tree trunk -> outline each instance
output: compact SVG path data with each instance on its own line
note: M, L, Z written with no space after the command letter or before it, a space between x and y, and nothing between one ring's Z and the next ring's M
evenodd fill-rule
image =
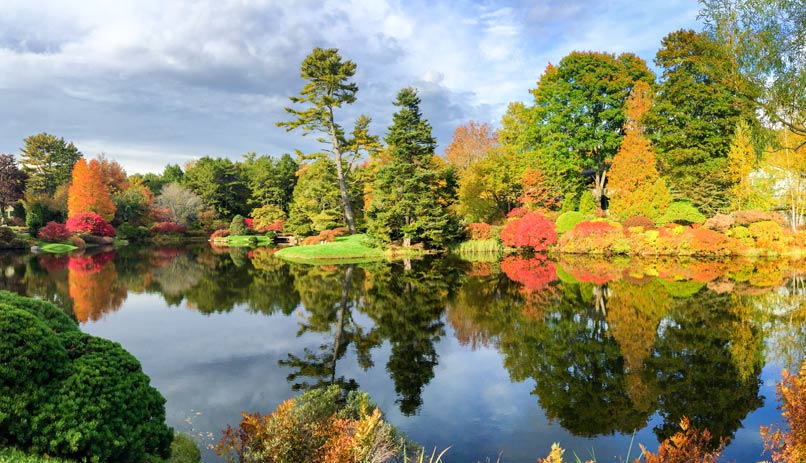
M336 376L336 366L338 358L338 354L341 347L341 339L343 335L345 314L348 308L348 298L351 287L354 265L348 265L346 269L337 318L337 325L333 348L331 371L331 377L330 384L334 384Z
M605 211L607 210L603 200L603 198L605 195L605 186L607 171L605 170L601 170L595 175L594 180L593 196L599 208Z
M336 134L335 125L333 118L332 107L330 111L329 129L332 142L333 150L335 161L341 199L342 199L345 216L345 220L350 234L356 234L354 216L350 202L346 181L346 175L342 163L342 158L339 140Z
M411 237L404 237L403 240L402 245L403 243L403 247L408 248L411 246Z

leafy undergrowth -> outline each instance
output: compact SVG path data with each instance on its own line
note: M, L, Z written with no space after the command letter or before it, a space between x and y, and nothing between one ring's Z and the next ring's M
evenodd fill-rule
M171 447L171 454L170 458L164 460L157 457L151 456L146 457L145 463L199 463L201 460L201 454L197 446L192 439L183 434L175 434ZM24 452L14 448L0 448L0 463L75 463L75 461L66 459L32 454Z
M73 463L73 460L67 460L34 455L30 455L13 448L0 448L0 463Z
M332 242L319 244L289 247L279 250L275 255L287 261L307 263L335 262L344 263L358 263L382 260L387 256L383 250L370 246L366 241L366 235L361 234L337 238Z

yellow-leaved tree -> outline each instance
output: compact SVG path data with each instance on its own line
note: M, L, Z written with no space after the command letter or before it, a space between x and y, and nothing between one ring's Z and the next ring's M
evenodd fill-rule
M753 171L756 157L754 147L750 135L750 129L746 121L740 121L737 126L728 156L728 172L732 185L729 190L732 210L744 210L759 207L757 196L754 189L751 176Z

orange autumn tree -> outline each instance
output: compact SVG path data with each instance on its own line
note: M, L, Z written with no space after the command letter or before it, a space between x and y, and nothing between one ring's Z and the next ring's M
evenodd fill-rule
M527 209L534 211L548 211L556 209L560 204L559 198L561 195L551 186L546 177L541 170L534 168L529 168L524 171L522 179L523 193L519 199Z
M637 81L632 94L625 103L626 118L624 139L618 152L613 159L609 174L607 189L610 200L610 212L620 218L644 216L654 220L662 215L673 200L664 180L658 174L656 156L649 141L645 136L641 120L652 106L653 102L649 85L642 81Z
M104 176L100 162L92 159L88 164L85 159L81 158L75 164L72 173L72 182L68 190L68 216L72 217L77 214L87 212L97 213L107 221L114 219L116 208L111 198Z
M122 166L116 161L108 159L104 153L102 153L98 156L99 170L103 181L111 195L118 195L129 188L128 176Z
M455 130L452 141L447 147L445 151L445 156L448 163L455 167L460 171L464 171L472 163L485 157L491 149L497 145L497 135L490 127L487 123L478 123L471 120L468 124L460 126Z

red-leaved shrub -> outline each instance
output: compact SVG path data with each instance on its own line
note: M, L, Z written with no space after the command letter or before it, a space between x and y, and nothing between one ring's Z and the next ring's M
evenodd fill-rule
M692 229L687 233L690 237L689 241L694 255L700 255L709 257L718 256L725 256L734 254L738 251L740 244L737 240L707 228Z
M47 223L44 227L40 229L37 236L42 241L53 243L66 241L70 237L70 233L64 225L52 221Z
M348 231L346 227L340 227L335 229L325 230L320 233L318 237L320 241L327 242L331 242L335 240L335 238L346 235Z
M732 215L722 214L716 214L715 216L710 218L704 223L704 227L718 232L723 233L727 232L734 224L736 220Z
M517 207L509 211L509 213L505 216L508 218L521 218L525 216L529 211L525 208L521 207Z
M487 240L493 238L492 226L488 224L484 223L471 223L466 226L466 230L468 237L472 240Z
M635 216L626 219L621 222L622 226L626 229L633 227L641 227L645 230L650 230L655 229L655 225L653 221L647 217L643 216Z
M516 247L525 247L534 249L536 251L544 251L551 245L557 242L557 234L555 230L555 224L539 212L529 212L521 218L512 220L508 222L501 232L501 238L502 242L505 246Z
M261 229L262 232L266 232L273 231L278 233L282 233L285 221L281 219L276 221L270 225Z
M249 229L253 229L253 219L251 218L244 218L244 222Z
M783 215L776 212L756 210L746 210L742 211L736 211L731 214L735 220L736 225L748 226L753 223L765 221L772 221L777 223L780 225L785 225L786 221Z
M67 230L72 233L80 233L105 237L111 237L115 235L115 229L100 216L94 213L78 213L69 218L66 223Z
M302 245L307 245L318 244L335 241L335 238L346 235L349 230L345 227L341 227L333 229L327 230L323 230L319 235L307 237L302 241Z
M593 234L600 234L617 232L620 230L611 223L602 221L584 221L577 224L572 231L573 238L584 238Z
M223 238L229 236L229 230L225 229L218 229L213 232L210 236L209 240L214 240L217 238Z
M187 230L185 226L174 222L167 221L165 222L159 222L153 225L150 229L152 232L160 234L184 234Z

